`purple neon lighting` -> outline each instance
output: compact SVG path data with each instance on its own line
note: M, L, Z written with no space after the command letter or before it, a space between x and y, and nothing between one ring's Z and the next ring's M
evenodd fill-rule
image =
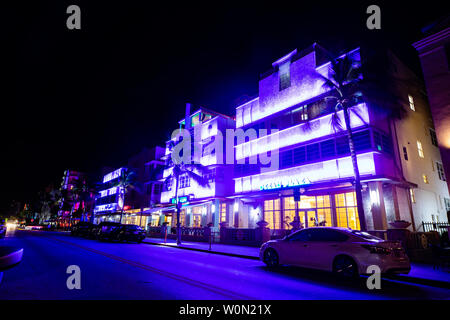
M350 177L353 176L353 170L351 157L345 157L336 159L280 170L276 170L271 172L254 175L235 179L235 193L254 191L258 191L268 185L289 184L289 181L295 180L298 181L309 181L313 183L330 180ZM361 176L362 175L371 175L375 174L374 152L356 155Z
M332 115L329 114L322 117L309 121L310 129L308 130L305 129L306 124L303 123L277 132L236 146L236 159L240 159L252 156L273 150L280 149L284 147L335 134L334 128L330 125ZM367 106L364 102L352 108L356 108L363 121L351 111L350 113L350 122L353 129L369 123L369 115ZM343 112L342 110L337 113L340 119L344 130L346 130L345 122L343 118Z

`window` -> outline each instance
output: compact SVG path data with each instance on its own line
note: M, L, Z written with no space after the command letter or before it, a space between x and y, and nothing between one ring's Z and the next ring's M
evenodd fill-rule
M291 83L290 82L290 62L287 62L279 66L279 89L280 91L290 87Z
M422 145L423 144L419 141L417 141L417 145L419 157L424 158L424 153Z
M436 134L435 130L434 130L430 128L429 130L432 144L437 147L438 145L438 143Z
M182 175L178 178L180 179L179 184L179 188L182 189L180 188L185 188L190 187L190 178L186 175Z
M320 159L320 154L319 143L314 143L316 144L307 145L306 148L307 159L308 161L312 161Z
M428 178L427 175L423 174L423 179L424 183L429 184Z
M225 203L221 203L220 206L220 222L226 222L227 218L227 204Z
M334 230L317 228L312 230L311 239L310 241L329 242L342 242L346 241L349 237L346 235L338 231Z
M307 121L308 119L308 106L306 105L302 106L300 106L300 107L294 110L292 110L292 114L294 119L293 124L297 124L299 122Z
M264 203L264 220L269 223L268 228L272 229L281 229L281 218L280 203L280 199L275 199L273 200L265 200Z
M293 158L292 157L293 151L291 150L287 150L289 151L282 152L281 155L281 168L286 168L292 166L293 162L292 161Z
M152 186L152 184L146 184L146 194L149 195L151 194Z
M409 189L411 201L412 203L416 203L415 194L413 189Z
M322 158L332 157L335 156L335 140L333 139L329 139L331 140L327 140L320 143L321 149L321 154Z
M445 181L446 181L446 179L443 166L441 163L437 162L436 161L436 166L438 174L440 180Z
M312 235L311 229L305 229L307 230L302 230L295 233L288 237L289 241L311 241Z
M170 180L166 180L165 185L165 187L166 191L171 191L172 189L172 179L168 179Z
M403 155L405 160L408 161L408 156L407 149L404 145L403 148Z
M349 228L359 230L360 226L358 214L356 204L357 206L356 200L356 196L355 192L348 192L335 195L336 208L337 226L340 227Z
M209 171L209 172L203 176L204 179L208 181L208 183L213 183L215 181L216 173L216 169L214 168L210 170Z
M348 138L347 136L343 136L336 139L336 147L338 155L346 154L350 153Z
M408 95L408 97L410 108L411 110L416 111L415 109L414 100L412 96L410 95Z
M156 194L159 194L161 190L160 191L161 187L160 189L160 184L154 184L154 192L152 193Z
M365 130L363 131L356 132L353 134L354 146L355 150L358 151L366 150L371 148L370 130Z
M450 199L446 198L444 198L445 205L446 211L450 211Z

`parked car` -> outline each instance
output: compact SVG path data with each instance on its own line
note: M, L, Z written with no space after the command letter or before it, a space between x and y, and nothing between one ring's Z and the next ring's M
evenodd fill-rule
M395 241L387 241L364 232L344 228L330 227L314 227L300 230L289 235L282 239L268 241L261 246L260 253L260 258L267 266L272 267L285 264L329 271L347 277L356 277L361 274L367 274L367 268L371 265L377 265L383 273L409 273L410 269L409 259L400 243Z
M102 222L98 225L99 227L99 229L97 233L97 237L96 238L100 240L107 240L111 239L113 235L113 231L115 231L119 226L120 228L121 224L117 222Z
M25 228L25 230L42 230L43 228L43 226L39 225L26 225Z
M97 239L99 231L100 231L100 226L97 224L92 224L88 229L86 232L85 237L89 239Z
M89 232L90 228L93 224L89 222L82 222L84 221L77 223L76 225L72 227L71 231L71 235L76 236L85 236Z
M112 240L125 241L134 241L140 243L141 243L144 238L145 240L146 233L145 235L145 230L139 226L135 225L128 225L124 224L122 225L121 225L110 233L110 239Z

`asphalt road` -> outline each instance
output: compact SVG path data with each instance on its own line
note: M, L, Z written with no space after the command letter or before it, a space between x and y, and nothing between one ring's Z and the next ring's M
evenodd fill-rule
M64 233L33 231L8 231L6 239L0 240L0 245L10 245L24 248L24 255L21 264L5 272L0 287L0 299L206 299L401 299L450 299L450 290L442 288L386 280L382 281L380 290L370 290L365 286L366 279L362 278L358 283L339 280L330 273L302 269L293 267L284 267L274 271L268 269L259 261L145 244L118 243L102 242L74 237ZM81 271L81 289L68 289L66 283L69 276L66 272L69 265L78 265Z

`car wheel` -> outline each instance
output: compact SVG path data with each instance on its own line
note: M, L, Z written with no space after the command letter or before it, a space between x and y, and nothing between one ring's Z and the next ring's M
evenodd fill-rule
M267 266L271 268L276 267L279 265L279 257L277 253L274 249L270 248L268 248L264 253L264 262Z
M339 276L350 279L351 278L357 278L359 275L357 265L355 261L351 258L347 256L339 256L335 258L333 265L333 272Z

